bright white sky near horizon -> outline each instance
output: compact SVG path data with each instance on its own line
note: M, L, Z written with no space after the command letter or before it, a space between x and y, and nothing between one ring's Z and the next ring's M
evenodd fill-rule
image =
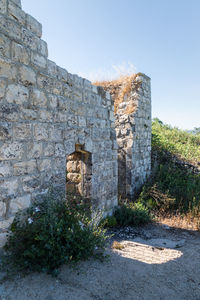
M43 26L43 39L48 43L49 59L54 61L60 66L65 68L71 73L86 77L92 81L106 79L112 79L119 75L125 73L143 72L151 77L152 89L152 103L153 117L157 117L166 123L184 129L191 129L195 127L200 127L200 0L89 0L21 0L24 11L35 17Z

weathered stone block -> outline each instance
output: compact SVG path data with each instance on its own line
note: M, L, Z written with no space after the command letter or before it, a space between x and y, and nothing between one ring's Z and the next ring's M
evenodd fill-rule
M24 64L28 65L30 60L30 51L26 48L24 47L20 44L13 42L11 48L11 57L14 61L19 62L23 64Z
M0 160L9 160L18 159L22 159L24 152L24 147L23 143L17 142L7 142L0 146Z
M44 109L42 110L40 110L39 114L39 118L41 122L52 122L53 120L53 113L48 111Z
M5 14L7 11L7 0L1 0L0 3L0 13Z
M50 108L54 109L57 108L58 104L58 97L55 95L48 95L49 103Z
M5 179L7 180L3 180L1 181L0 179L0 201L7 198L5 197L8 196L6 197L11 196L12 196L16 195L19 187L18 180L16 179Z
M65 157L66 155L65 148L64 150L64 145L62 144L56 144L55 147L55 156L58 157Z
M43 92L39 90L34 88L31 93L30 98L31 96L31 101L33 105L41 107L46 107L47 105L47 98L44 92Z
M34 160L30 160L32 161L26 161L17 163L16 162L13 166L14 175L16 176L23 175L30 175L37 172L37 168L36 161Z
M1 34L0 37L0 54L5 57L10 58L10 47L11 43L9 39L4 35Z
M20 124L15 124L13 127L13 132L15 139L25 140L33 138L32 137L32 125L30 124L22 123L18 123Z
M31 193L39 189L41 185L41 180L40 176L37 176L33 175L31 176L27 176L22 179L22 187L24 191L24 192Z
M14 3L10 1L8 3L8 15L12 20L16 21L22 25L25 25L26 17L26 15L23 10Z
M30 68L25 66L21 66L19 69L19 78L20 84L21 82L24 86L28 87L26 86L31 86L36 84L36 75L34 71Z
M3 141L11 139L12 135L12 125L8 123L1 123L0 121L0 141Z
M13 2L18 6L21 8L21 0L12 0L12 2ZM9 1L10 1L11 0L9 0Z
M48 140L48 126L49 128L48 124L44 124L41 123L37 124L34 126L34 139L37 141L43 140L46 141Z
M38 40L38 44L37 51L42 55L48 57L48 49L47 44L46 42L42 40Z
M42 35L42 26L36 19L31 16L32 15L27 14L26 16L27 28L28 29L33 33L37 35L40 38Z
M32 50L37 51L39 44L39 38L33 33L29 30L25 28L22 28L21 34L22 40L25 46L29 47Z
M38 54L39 53L32 52L31 55L31 63L36 67L41 69L45 69L47 66L47 61L46 57L43 56Z
M5 95L6 87L6 81L4 79L0 79L0 102L1 100Z
M1 200L0 201L0 218L5 218L7 210L7 206L5 202Z
M25 120L36 120L38 117L37 111L32 109L21 108L20 113L20 118L22 121Z
M53 143L44 143L43 146L44 156L53 156L55 152L55 148Z
M38 163L38 168L40 172L47 171L51 169L52 168L51 159L41 159L43 160L38 160L37 165Z
M52 141L56 141L58 142L63 140L63 127L59 125L54 125L56 126L50 126L49 129L49 140Z
M48 60L47 61L47 70L49 75L55 77L57 77L58 74L57 67L56 63L52 61Z
M9 213L13 215L14 214L18 212L20 210L21 210L25 209L29 207L31 203L31 197L29 194L21 197L17 197L13 199L10 203L10 209Z
M7 177L12 175L12 170L10 162L4 161L0 161L0 178Z
M6 93L6 101L9 103L22 104L27 103L29 95L29 92L27 88L21 85L12 84L8 86Z
M27 144L27 155L28 159L34 158L38 158L42 156L43 151L42 147L42 143L31 142Z
M17 74L17 70L15 65L11 63L12 62L6 59L4 59L0 57L0 77L8 78L8 79L12 80L16 79Z

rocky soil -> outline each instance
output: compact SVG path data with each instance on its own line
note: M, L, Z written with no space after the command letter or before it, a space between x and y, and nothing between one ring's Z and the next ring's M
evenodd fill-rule
M110 257L102 263L92 259L74 266L63 266L57 279L45 274L32 274L25 277L19 275L9 280L3 281L0 285L0 300L7 300L79 300L152 300L150 299L159 300L200 300L200 232L176 229L163 224L154 224L139 228L126 228L112 231L113 236L110 240L106 252ZM111 245L114 240L119 242L124 246L122 250L112 249Z

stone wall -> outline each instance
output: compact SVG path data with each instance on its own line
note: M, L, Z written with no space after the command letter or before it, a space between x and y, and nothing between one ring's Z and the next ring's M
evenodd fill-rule
M47 193L50 187L54 192L66 194L66 162L67 156L73 153L77 145L81 146L82 150L91 153L92 168L91 189L91 197L97 206L109 213L117 203L117 150L113 112L114 108L110 95L102 92L87 80L71 74L48 59L47 43L41 39L42 27L35 19L23 11L19 0L0 0L0 7L0 230L3 231L8 225L17 211L28 206L33 202Z
M118 148L118 172L119 176L118 181L118 186L119 196L123 198L134 198L134 197L140 189L150 174L151 170L151 93L150 78L141 73L139 73L128 77L123 77L120 79L109 82L96 83L102 85L104 89L110 92L115 102L115 124Z
M42 27L40 23L22 10L20 0L0 0L0 235L4 236L8 226L19 209L24 209L36 200L41 199L48 193L49 189L56 195L61 194L64 198L66 194L67 173L72 180L81 170L79 182L72 181L83 196L89 196L97 208L104 210L106 214L111 213L118 202L117 185L120 195L133 197L150 173L151 139L151 108L150 79L143 74L137 74L118 84L110 83L110 88L93 85L87 80L71 74L48 59L48 51L46 42L41 39L42 33ZM111 97L110 92L115 100L115 115L114 112L114 103Z

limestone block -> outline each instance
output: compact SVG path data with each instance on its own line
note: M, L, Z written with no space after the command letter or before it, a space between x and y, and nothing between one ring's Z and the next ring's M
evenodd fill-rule
M5 57L9 58L10 56L10 47L11 43L9 39L4 35L0 34L0 54Z
M42 111L42 108L39 112L39 118L41 122L52 122L53 120L53 113L48 111L44 109Z
M55 152L54 145L53 143L44 143L43 147L44 149L44 156L53 156Z
M43 160L38 160L37 165L38 163L38 168L40 172L47 171L51 169L51 159L41 159Z
M19 80L23 85L28 86L35 85L36 83L36 76L35 72L31 69L25 66L21 66L19 69Z
M0 102L1 100L5 95L6 87L6 81L4 79L0 79Z
M59 111L55 113L54 116L54 122L57 122L55 123L60 122L65 122L65 124L68 120L68 116L66 112Z
M12 173L12 169L10 163L11 162L1 161L0 162L0 178L5 177L7 177L11 175Z
M47 141L48 139L48 124L44 124L41 123L37 124L34 126L34 139L38 141L42 140Z
M24 152L24 145L22 143L18 142L7 142L0 146L0 160L9 160L18 159L22 159Z
M38 41L38 45L37 50L40 54L46 57L48 57L48 47L46 42L40 39Z
M27 156L29 159L33 158L37 158L41 157L43 152L42 147L42 143L35 143L31 142L27 144Z
M7 206L5 202L0 200L0 218L5 218L7 210Z
M73 99L73 87L66 83L63 85L63 95L68 98L71 99Z
M64 142L65 147L66 155L68 155L74 152L75 150L75 145L74 140L68 140Z
M11 19L7 19L6 24L6 30L10 38L14 39L15 40L20 41L21 39L21 28L20 24L18 24Z
M26 25L29 30L34 33L40 38L41 38L42 34L42 26L36 19L31 16L32 15L27 14L26 17L26 19L27 25Z
M55 156L58 157L66 157L65 148L64 150L64 145L59 143L60 144L56 144L55 147Z
M0 77L4 77L9 79L11 80L15 80L17 76L17 70L15 65L11 64L12 63L8 60L1 57L0 60Z
M21 0L12 0L12 2L13 2L18 6L21 8Z
M12 41L11 52L11 58L15 61L20 62L20 63L28 65L30 60L30 55L29 53L30 51L21 45L17 43L13 42Z
M8 3L8 15L11 19L20 23L21 25L25 25L26 19L26 15L24 11L15 4L10 1Z
M39 74L37 78L38 87L41 89L43 89L47 92L52 93L53 79L43 74Z
M14 122L19 120L19 109L16 105L12 104L3 104L1 105L0 106L0 119L3 121Z
M64 69L58 66L57 65L58 79L64 82L68 82L68 74L67 70Z
M52 83L52 93L56 95L62 95L63 89L63 84L59 81L53 80Z
M46 107L47 105L47 98L44 92L41 91L37 89L33 89L31 95L30 94L32 104L36 106L42 107Z
M43 56L33 52L31 54L31 62L34 66L39 68L41 69L45 69L47 65L47 62L46 57Z
M9 213L13 215L14 214L21 210L25 209L29 207L31 203L31 197L29 194L21 197L17 197L13 199L10 203L10 208Z
M21 85L18 85L12 84L8 86L6 93L6 100L8 103L23 104L27 102L28 101L29 93L28 89Z
M63 139L63 127L59 125L54 125L56 126L50 126L49 129L49 137L50 141L62 141Z
M12 135L12 125L8 123L1 123L0 121L0 141L7 140L11 139Z
M24 191L25 192L30 193L34 192L34 191L39 189L41 185L41 180L40 176L37 176L34 175L30 176L25 176L22 180L22 187Z
M17 139L24 140L31 139L32 137L32 125L30 124L22 123L18 123L20 124L16 124L13 126L13 130L14 138Z
M54 109L57 108L58 104L58 97L55 95L48 95L49 103L50 108Z
M7 0L1 0L0 3L0 13L5 14L6 14L7 8Z
M78 119L78 125L81 127L86 127L86 118L81 116L79 116Z
M13 166L14 175L16 176L23 175L27 175L32 174L37 172L37 168L36 161L34 160L30 160L32 161L26 161L17 163L16 162Z
M55 62L48 60L47 61L47 70L49 75L55 77L57 77L58 73L57 70L57 66Z
M26 46L35 51L37 51L39 43L39 38L33 33L29 30L25 28L22 28L21 33L22 40L25 46Z
M26 108L28 109L24 108L21 108L20 111L20 119L23 120L36 120L38 118L37 111L36 111L32 109Z
M8 179L0 181L0 199L10 196L16 195L17 192L19 187L18 180L16 179Z

